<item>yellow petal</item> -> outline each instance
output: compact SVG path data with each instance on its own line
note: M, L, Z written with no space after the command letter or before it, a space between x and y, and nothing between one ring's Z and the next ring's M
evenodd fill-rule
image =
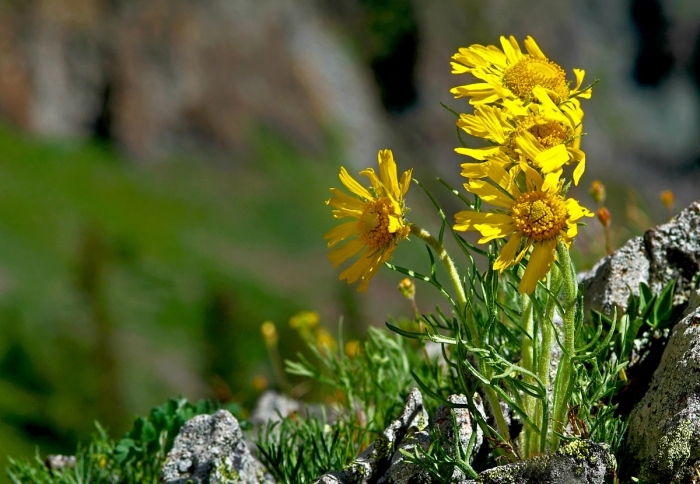
M538 281L544 278L550 270L551 265L555 258L556 243L556 239L552 238L536 242L533 249L524 274L519 285L518 289L520 293L532 294L536 287Z
M507 222L501 223L475 224L474 227L482 236L477 243L483 244L487 243L494 239L507 237L515 231L515 226L511 219Z
M487 177L488 175L489 165L488 167L489 162L485 162L479 163L473 162L475 163L466 163L459 165L462 167L461 176L471 179L473 178L477 179Z
M366 200L372 200L373 198L369 191L362 186L351 176L349 174L345 168L341 166L341 171L339 177L342 183L352 192Z
M399 191L397 173L397 166L395 160L394 160L392 151L387 149L388 150L380 150L378 154L378 160L381 179L384 185L386 191L394 200L398 200L400 192Z
M375 172L372 168L367 168L358 174L368 177L372 186L378 195L379 197L386 196L385 192L380 181Z
M351 266L342 271L339 277L340 280L347 280L348 284L352 284L366 272L376 260L381 257L381 251L371 248L367 248Z
M541 189L543 192L558 193L559 191L559 185L560 175L559 171L554 173L550 173L546 175Z
M464 155L469 156L477 160L485 160L486 157L492 155L501 150L501 146L487 146L489 147L475 148L473 149L469 148L465 148L461 147L455 148L455 152Z
M522 235L520 232L516 232L502 249L498 257L494 262L493 269L502 272L513 264L521 241Z
M535 41L531 36L527 36L524 42L525 47L528 53L536 57L542 58L546 58L546 57L541 50L538 45Z
M557 170L569 162L571 157L565 145L559 144L540 153L535 157L534 161L541 169L543 173L549 173Z
M585 70L581 69L573 69L576 79L576 85L573 90L574 92L579 90L583 82L583 81L585 74Z
M535 190L540 191L543 184L542 176L525 161L521 161L519 165L522 170L525 174L528 191L533 191Z
M357 232L357 221L352 221L341 224L335 227L329 231L324 235L324 239L329 240L328 245L329 249L338 243L356 234Z
M404 198L410 186L412 179L412 168L403 173L400 182L401 195L401 199Z
M461 211L455 214L455 222L454 229L460 231L476 230L475 225L480 224L501 224L512 223L512 219L509 215L496 213L486 212L465 211Z
M368 286L369 281L376 275L381 267L391 258L392 254L396 247L395 243L391 242L393 243L382 253L381 257L375 259L368 269L367 269L362 276L361 281L357 289L358 292L362 291L367 292Z
M573 173L574 185L578 185L579 181L585 170L585 155L579 162Z
M360 252L365 247L365 243L359 239L352 239L342 246L328 253L328 260L333 263L333 267L336 267L344 262L344 261Z
M495 206L505 208L511 208L514 202L515 201L506 195L493 185L481 180L470 180L469 184L465 184L465 188L470 192L481 197L482 200Z
M504 36L500 36L500 40L502 48L508 60L509 65L513 65L519 61L521 56L522 55L518 55L520 52L519 46L517 52L513 45L514 43L517 47L517 42L513 36L510 36L508 40Z
M586 208L580 205L576 200L571 198L567 198L565 202L567 213L567 219L570 221L576 221L583 217L593 217L593 213Z

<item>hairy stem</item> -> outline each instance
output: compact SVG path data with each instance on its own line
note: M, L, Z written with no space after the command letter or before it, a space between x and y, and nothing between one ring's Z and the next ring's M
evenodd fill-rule
M563 432L568 401L567 394L572 373L571 360L575 352L575 322L577 291L577 284L575 270L572 264L568 248L560 241L557 247L557 252L562 272L563 308L565 312L563 316L564 348L559 365L554 393L553 427L551 451L555 451L558 447L560 438L555 432Z
M471 343L477 347L482 347L481 337L467 304L466 294L463 287L461 279L454 263L448 254L443 244L432 236L425 230L411 223L410 228L412 234L417 236L431 247L435 252L447 271L456 293L458 308L464 320L471 335ZM500 435L507 443L510 439L509 430L502 411L497 393L488 385L484 385L484 391L488 400L495 418ZM486 378L491 379L493 375L493 369L488 366L481 357L476 357L480 370Z
M532 301L527 294L522 294L521 297L522 312L521 323L524 333L522 337L521 350L521 366L526 370L533 372L534 350L533 345L535 336L534 333L534 327L533 308ZM529 442L536 430L526 426L521 433L521 448L525 457L529 456ZM528 416L533 416L534 404L534 397L526 394L523 398L523 409ZM532 378L524 376L528 383L533 383Z

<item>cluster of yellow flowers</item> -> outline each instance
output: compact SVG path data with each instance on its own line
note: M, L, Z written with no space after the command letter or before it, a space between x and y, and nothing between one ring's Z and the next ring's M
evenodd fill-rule
M530 252L529 260L519 287L519 292L532 293L540 279L546 276L554 260L558 240L568 246L577 234L577 220L594 215L575 200L565 197L563 167L576 163L571 179L577 185L585 169L585 154L580 148L583 113L579 99L591 97L591 89L581 89L584 70L574 69L576 84L572 90L563 69L545 56L531 37L525 39L525 54L513 36L500 38L502 47L475 45L461 49L453 57L453 74L469 73L479 81L451 89L456 98L468 97L474 108L474 114L462 114L456 125L469 134L487 141L488 146L475 148L457 147L456 152L471 157L472 161L462 164L462 176L468 179L465 189L496 208L495 212L463 211L455 215L455 230L464 231L475 230L481 234L480 244L497 239L507 239L493 267L501 271L518 263ZM337 226L325 235L329 248L349 239L343 246L329 252L329 260L336 266L360 253L359 259L341 273L340 278L352 283L360 279L358 290L366 290L368 282L391 256L399 241L407 237L414 227L406 221L404 198L411 180L411 169L398 178L396 165L391 150L381 150L379 154L379 178L370 167L359 174L368 177L371 186L365 188L341 168L340 180L356 197L350 196L335 188L330 189L335 196L326 202L334 207L333 217L355 219Z

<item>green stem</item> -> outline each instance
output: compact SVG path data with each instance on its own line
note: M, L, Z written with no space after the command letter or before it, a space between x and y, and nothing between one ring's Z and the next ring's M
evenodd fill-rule
M474 322L473 317L467 305L466 294L461 279L454 263L448 254L443 244L432 236L425 230L411 223L410 228L412 234L417 236L432 248L446 269L454 287L456 294L458 308L463 316L471 335L472 341L470 342L481 349L482 343L479 331ZM500 404L497 393L488 385L484 385L484 391L491 407L494 416L501 436L506 442L510 441L508 425L505 420ZM477 361L480 369L484 376L490 380L493 375L493 369L489 367L481 357L477 357Z
M564 346L557 374L557 379L554 392L553 430L551 451L556 451L560 440L556 432L562 433L565 426L565 421L568 399L566 394L568 390L572 373L571 360L575 352L575 322L577 291L577 284L575 270L572 264L568 248L560 241L557 246L557 252L562 272L563 308L565 312L563 316Z
M541 325L541 352L540 350L537 366L537 374L545 387L549 390L549 376L551 360L551 350L554 337L554 326L553 321L555 306L556 308L555 300L560 290L562 282L562 275L557 265L553 265L548 280L548 286L551 295L548 298L545 311L545 316ZM537 400L535 410L535 421L542 421L542 426L541 431L546 434L548 430L548 422L544 420L542 401ZM530 451L544 453L547 448L541 444L546 444L546 439L540 439L540 445ZM546 398L550 398L548 394Z
M521 298L522 312L521 324L524 332L521 345L521 366L526 370L533 371L533 349L534 329L533 306L532 301L527 294L522 294ZM528 443L534 433L536 433L536 429L532 429L526 426L521 434L521 448L525 457L529 457ZM534 397L526 394L523 398L523 409L528 416L533 416L534 402ZM525 377L528 383L534 383L530 377Z
M461 279L454 263L448 254L443 244L432 236L425 230L411 223L410 227L411 233L417 236L431 247L435 252L440 261L442 262L447 271L456 293L457 302L459 309L464 315L475 346L481 347L480 335L475 325L470 311L467 310L467 301Z

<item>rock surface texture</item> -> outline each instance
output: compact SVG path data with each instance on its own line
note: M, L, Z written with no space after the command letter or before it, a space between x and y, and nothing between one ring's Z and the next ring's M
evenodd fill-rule
M252 456L245 443L238 421L227 410L220 410L212 415L200 415L189 420L181 429L168 456L161 473L161 481L168 484L223 484L233 482L244 484L259 484L274 483L273 479L267 475L261 464Z
M554 454L539 455L528 460L498 467L484 471L474 481L462 481L461 484L598 484L603 484L606 475L612 475L616 467L616 459L606 444L595 443L585 440L572 442L562 447Z
M694 466L700 456L700 309L698 305L699 297L690 297L690 303L686 311L686 317L679 322L674 329L659 366L655 373L649 390L641 401L632 411L628 433L628 445L636 462L634 466L639 477L650 482L669 482L674 479L689 479L694 473Z
M683 302L689 296L693 276L700 270L700 202L695 202L682 212L672 221L649 230L641 237L635 237L610 255L604 258L589 271L579 275L579 282L583 284L585 305L587 310L593 309L610 316L616 306L619 311L624 310L631 290L637 295L641 281L647 284L657 293L671 280L675 280L680 287L675 303Z

